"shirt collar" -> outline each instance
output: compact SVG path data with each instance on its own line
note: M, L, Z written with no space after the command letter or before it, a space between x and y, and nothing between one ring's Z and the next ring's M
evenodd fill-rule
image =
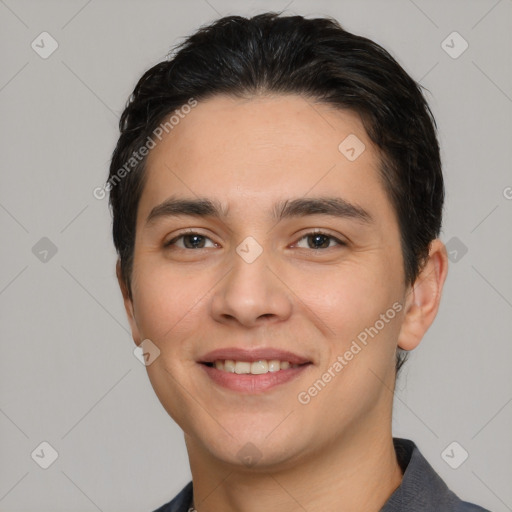
M420 452L415 443L407 439L393 438L393 441L398 462L402 469L403 475L401 484L394 492L381 510L381 512L396 512L402 510L406 510L410 512L428 510L445 510L459 501L456 495L450 491L444 482L430 465Z

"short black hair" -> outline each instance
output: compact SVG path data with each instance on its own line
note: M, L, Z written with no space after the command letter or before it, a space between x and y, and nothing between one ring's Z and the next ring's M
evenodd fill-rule
M146 157L140 155L140 148L148 145L152 135L165 118L193 101L200 101L221 94L244 98L262 94L298 94L310 99L359 114L369 137L379 150L381 156L380 177L396 214L401 236L405 284L413 284L428 256L430 242L440 234L444 196L444 187L435 120L418 84L405 71L389 53L375 42L344 30L336 20L330 17L309 19L298 15L284 16L280 13L269 12L251 17L227 16L201 28L174 48L167 58L144 73L137 84L120 118L120 136L112 157L107 185L113 217L113 239L119 257L122 277L131 296L130 280L133 263L137 209L144 185ZM404 362L399 353L397 368Z

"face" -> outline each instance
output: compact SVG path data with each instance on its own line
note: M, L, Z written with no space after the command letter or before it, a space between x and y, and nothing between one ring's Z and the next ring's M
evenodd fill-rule
M149 338L161 353L147 368L150 381L163 406L185 432L187 443L203 454L225 463L241 464L245 452L253 451L261 467L294 464L315 452L332 446L333 438L342 443L390 423L395 353L407 298L397 219L379 177L379 156L357 115L290 94L245 100L219 96L200 103L170 131L148 155L146 183L139 203L131 287L133 300L124 297L136 344ZM204 202L195 206L176 201Z

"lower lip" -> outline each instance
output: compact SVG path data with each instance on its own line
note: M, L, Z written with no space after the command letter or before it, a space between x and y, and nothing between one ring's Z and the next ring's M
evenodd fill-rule
M256 393L269 390L287 382L299 376L311 364L306 364L296 367L258 375L248 374L238 374L224 371L202 364L200 364L209 377L217 384L223 387L234 391L246 393Z

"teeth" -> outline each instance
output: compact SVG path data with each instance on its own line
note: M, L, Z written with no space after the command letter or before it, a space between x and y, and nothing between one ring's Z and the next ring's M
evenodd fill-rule
M268 365L267 361L263 360L261 361L256 361L251 363L251 367L250 372L252 374L263 374L268 372Z
M226 360L224 363L224 368L218 368L217 366L217 362L219 362L221 366L223 364L222 361L216 361L216 366L217 368L228 372L235 373L235 362L232 360Z
M268 363L268 371L271 372L276 372L280 370L280 361L278 360L270 360Z
M289 368L295 368L300 365L295 364L291 364L287 361L281 361L273 359L275 360L261 360L252 362L228 360L223 361L221 360L216 360L214 364L215 368L222 371L239 374L251 374L255 375L264 374L270 372L276 372L280 370L285 370Z
M245 362L237 361L235 364L235 373L240 374L246 374L251 373L251 363L249 362Z

